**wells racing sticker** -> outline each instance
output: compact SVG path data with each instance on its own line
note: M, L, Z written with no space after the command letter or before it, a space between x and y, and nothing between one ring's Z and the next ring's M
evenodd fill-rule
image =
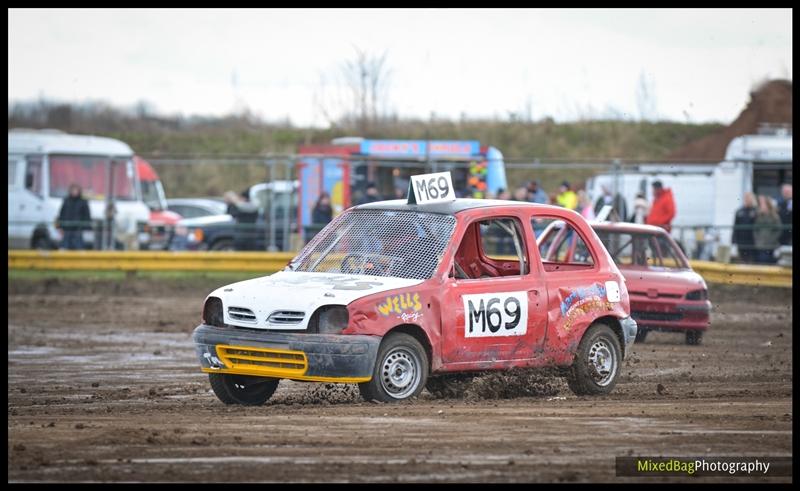
M417 322L422 316L422 306L419 293L405 293L398 295L391 295L386 297L383 303L377 305L377 309L380 314L387 317L391 314L396 314L398 318L405 322Z
M526 334L528 310L527 291L513 292L467 295L462 295L465 323L464 334L467 338L478 337L520 336Z
M584 315L591 313L599 313L607 311L613 311L614 308L613 303L619 302L621 297L619 286L616 281L606 281L605 285L595 284L588 287L580 287L573 290L564 296L560 304L560 310L562 317L562 321L560 324L560 329L566 332L572 329L573 325L576 320Z

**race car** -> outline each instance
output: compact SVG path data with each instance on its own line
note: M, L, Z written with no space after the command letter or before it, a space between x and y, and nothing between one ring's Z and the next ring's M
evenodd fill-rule
M644 342L649 331L677 332L685 335L686 345L701 345L703 335L709 327L711 306L705 281L699 274L693 271L686 257L671 236L662 228L649 225L600 221L591 224L626 279L631 305L631 314L638 326L636 342ZM568 251L559 244L565 240L565 233L560 233L560 223L553 223L537 238L544 258L558 250ZM574 254L583 254L579 249Z
M273 395L281 379L322 382L357 383L363 399L394 403L420 395L430 377L524 367L560 367L571 389L582 396L612 392L638 329L630 315L628 294L622 275L590 225L577 212L553 206L496 200L455 199L448 172L411 177L408 199L377 202L349 208L327 226L279 273L218 288L206 297L201 324L194 331L195 352L216 396L226 404L260 405ZM542 219L559 220L569 232L571 242L587 252L581 258L541 260L532 225Z

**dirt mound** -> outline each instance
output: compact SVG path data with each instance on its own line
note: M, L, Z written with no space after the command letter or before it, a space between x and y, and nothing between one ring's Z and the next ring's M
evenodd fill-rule
M744 135L757 133L759 124L763 123L792 125L792 82L788 80L773 80L764 83L751 93L751 100L733 123L718 132L694 141L671 153L667 158L682 159L704 159L721 161L724 157L728 145L734 138Z

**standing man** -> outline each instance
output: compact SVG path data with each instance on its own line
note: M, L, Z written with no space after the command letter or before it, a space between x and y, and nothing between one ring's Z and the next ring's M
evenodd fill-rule
M780 245L792 245L792 185L787 183L781 187L781 192L782 198L778 206L778 211L783 228L782 234L780 240Z
M370 203L383 200L382 199L374 182L368 182L365 191L365 195L361 198L357 204L363 204Z
M743 205L740 209L736 211L735 216L732 242L737 245L739 259L745 263L754 263L756 259L754 236L754 226L757 214L757 206L755 196L752 192L745 192L743 199Z
M527 187L528 195L528 201L534 203L544 204L548 204L549 200L547 195L545 191L540 187L540 183L538 179L534 179L528 183Z
M578 206L578 199L576 193L572 190L569 182L564 180L559 188L559 193L556 198L556 202L558 205L571 210L576 210Z
M624 198L619 192L614 196L608 186L601 185L602 195L596 200L594 208L594 214L598 215L604 206L608 205L612 206L612 210L608 217L610 221L624 221L627 217L627 206Z
M656 180L652 183L652 187L654 195L654 199L649 213L646 219L646 224L658 226L664 228L667 232L671 231L671 223L676 214L675 205L671 189L664 187L661 181Z
M81 250L85 248L82 236L83 230L91 230L91 217L88 202L82 196L82 190L78 184L71 184L69 188L69 194L63 201L55 226L63 232L63 236L61 248L69 250Z

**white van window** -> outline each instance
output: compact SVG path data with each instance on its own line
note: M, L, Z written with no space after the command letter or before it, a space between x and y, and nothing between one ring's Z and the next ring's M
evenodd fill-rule
M39 156L34 156L32 157L28 157L26 162L25 181L25 188L33 193L42 197L42 158Z
M17 167L17 161L9 159L8 162L8 184L11 186L16 186L17 182L16 181L17 171L16 173Z
M51 155L49 159L51 197L66 197L70 185L77 184L83 189L83 196L87 199L104 200L109 192L108 158L96 156L68 155ZM136 200L136 195L132 173L128 172L129 160L117 159L111 162L114 198L120 200Z

